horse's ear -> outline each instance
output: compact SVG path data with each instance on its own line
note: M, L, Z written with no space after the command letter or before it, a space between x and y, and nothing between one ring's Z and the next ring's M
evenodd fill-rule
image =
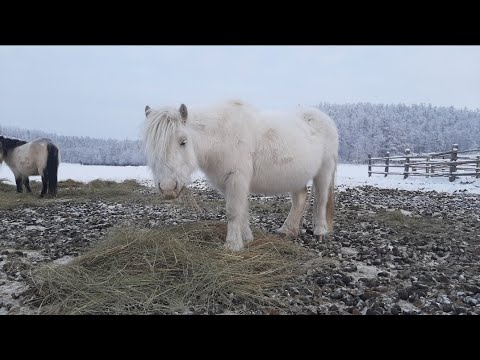
M187 119L188 115L187 107L183 104L182 103L179 109L179 113L180 112L183 123L185 123Z
M145 108L145 115L148 116L151 112L151 108L147 105Z

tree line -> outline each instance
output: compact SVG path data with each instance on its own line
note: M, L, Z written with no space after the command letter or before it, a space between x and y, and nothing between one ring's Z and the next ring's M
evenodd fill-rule
M384 156L387 150L392 155L404 153L405 148L410 148L413 153L449 151L453 143L457 143L461 150L480 148L480 110L459 109L452 107L436 107L428 104L410 105L401 104L391 105L364 103L344 104L320 103L317 107L332 117L338 126L340 143L339 152L340 163L363 163L370 152L374 156ZM35 130L4 126L0 126L0 134L29 141L41 137L49 138L60 146L62 162L81 163L87 165L145 165L145 155L140 140L120 140L58 135Z

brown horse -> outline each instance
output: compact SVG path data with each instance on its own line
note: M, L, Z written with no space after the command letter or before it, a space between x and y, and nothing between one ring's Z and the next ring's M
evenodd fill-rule
M22 183L25 187L27 192L31 192L29 181L29 176L41 175L43 185L40 197L43 197L48 190L48 195L56 196L57 192L57 176L60 159L58 147L49 139L42 138L29 142L0 136L0 165L4 160L14 174L18 193L23 192Z

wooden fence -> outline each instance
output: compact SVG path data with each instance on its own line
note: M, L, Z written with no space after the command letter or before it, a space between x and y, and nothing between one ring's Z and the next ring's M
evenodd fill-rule
M392 175L403 175L405 179L410 176L443 177L448 177L451 182L463 176L472 176L476 178L480 178L480 149L460 151L457 144L453 144L451 151L440 153L418 154L412 154L409 148L405 150L405 155L395 156L390 156L388 151L385 157L374 158L368 153L368 175L370 178L372 174L381 174L385 176ZM371 171L375 167L384 168L384 171ZM398 168L402 168L403 172L395 171ZM393 171L389 171L393 167Z

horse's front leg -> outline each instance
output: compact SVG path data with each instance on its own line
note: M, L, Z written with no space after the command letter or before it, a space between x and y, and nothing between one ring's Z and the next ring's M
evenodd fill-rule
M244 244L245 245L253 241L254 238L251 230L249 222L249 218L248 203L247 204L247 209L242 222L242 227L241 231L242 237ZM247 197L248 199L248 194Z
M29 184L29 178L28 176L24 176L23 179L23 185L25 186L27 193L31 193L32 191Z
M22 176L17 176L15 177L16 187L17 188L16 191L17 193L21 193L23 192L22 181Z
M239 173L232 173L229 177L225 185L226 212L227 214L227 227L226 248L234 251L238 251L244 248L244 241L251 241L253 238L248 222L248 206L249 178Z

